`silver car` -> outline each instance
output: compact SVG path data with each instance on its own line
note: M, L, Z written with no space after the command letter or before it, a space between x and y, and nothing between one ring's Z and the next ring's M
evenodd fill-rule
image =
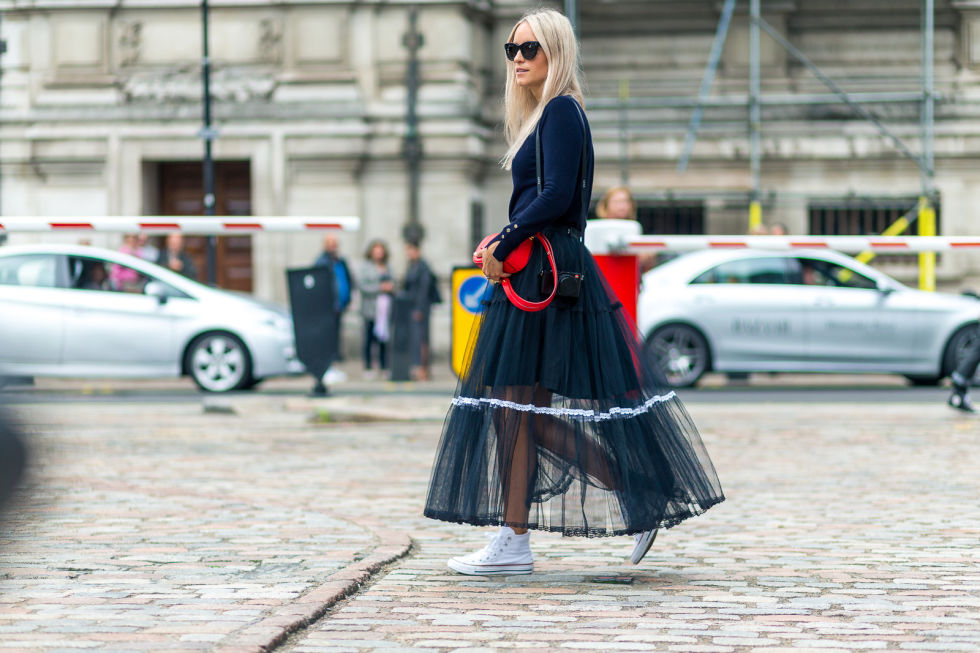
M866 372L903 374L916 384L934 384L951 372L959 355L977 336L980 301L972 297L915 290L854 259L831 251L800 251L782 252L740 249L698 251L670 261L644 274L638 308L638 326L647 346L671 385L691 386L706 372Z
M268 376L302 372L304 368L296 357L292 320L285 309L263 304L247 296L214 289L149 262L118 252L86 246L46 244L0 247L0 378L44 376L75 377L150 377L188 375L205 391L218 392L249 388Z

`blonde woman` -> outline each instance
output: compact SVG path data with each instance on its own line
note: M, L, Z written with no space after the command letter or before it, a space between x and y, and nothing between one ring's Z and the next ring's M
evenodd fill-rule
M613 219L636 220L637 212L636 201L628 188L624 186L618 186L607 190L601 197L596 207L596 216L601 219Z
M664 387L645 360L634 328L582 243L593 176L593 154L578 75L578 48L570 22L554 9L528 13L515 25L505 46L508 63L505 104L508 148L502 164L512 173L514 187L510 205L510 223L481 254L485 277L496 283L506 276L500 263L523 240L541 231L552 243L559 271L585 275L576 297L574 286L541 312L525 312L510 303L501 287L496 284L470 344L466 367L445 422L432 473L425 514L444 521L501 526L488 545L473 554L452 558L448 565L459 573L476 575L532 573L529 528L580 536L636 535L631 560L637 564L649 548L657 529L671 526L723 500L722 490L695 428L673 393ZM528 265L509 279L519 296L538 301L550 293L543 250L536 244ZM536 144L540 136L542 183L536 179Z
M637 203L631 191L625 186L618 186L609 189L601 197L596 207L596 216L601 219L637 220ZM639 255L640 272L644 273L656 266L658 259L658 254L647 253Z

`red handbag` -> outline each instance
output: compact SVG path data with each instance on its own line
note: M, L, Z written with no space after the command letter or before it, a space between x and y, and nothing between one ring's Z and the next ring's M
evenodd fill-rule
M559 278L551 244L543 234L540 233L523 241L518 247L514 249L502 263L503 271L509 274L516 274L525 268L530 258L534 241L539 240L544 248L555 279ZM509 278L504 278L501 282L505 294L514 306L524 311L533 312L542 310L550 304L555 296L558 284L554 283L550 295L538 303L521 298L513 288ZM485 237L477 247L477 251L487 247L498 234L492 234ZM474 252L472 261L481 268L484 260Z

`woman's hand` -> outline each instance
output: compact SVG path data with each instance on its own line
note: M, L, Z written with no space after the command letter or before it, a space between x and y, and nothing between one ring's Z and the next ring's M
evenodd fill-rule
M481 254L483 265L483 275L494 283L499 283L502 279L510 276L510 274L503 271L502 262L499 261L492 255L500 242L493 242L488 247L481 250Z

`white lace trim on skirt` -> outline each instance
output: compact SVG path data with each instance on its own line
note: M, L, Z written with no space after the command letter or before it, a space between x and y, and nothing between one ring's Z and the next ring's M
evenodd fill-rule
M626 407L614 407L605 412L586 409L578 409L559 407L548 407L531 404L525 404L493 398L453 397L452 405L476 408L485 405L515 410L562 417L567 417L584 421L603 421L613 419L624 419L637 416L648 411L653 405L671 400L676 396L674 390L664 395L658 395L651 397L642 404L634 408Z

